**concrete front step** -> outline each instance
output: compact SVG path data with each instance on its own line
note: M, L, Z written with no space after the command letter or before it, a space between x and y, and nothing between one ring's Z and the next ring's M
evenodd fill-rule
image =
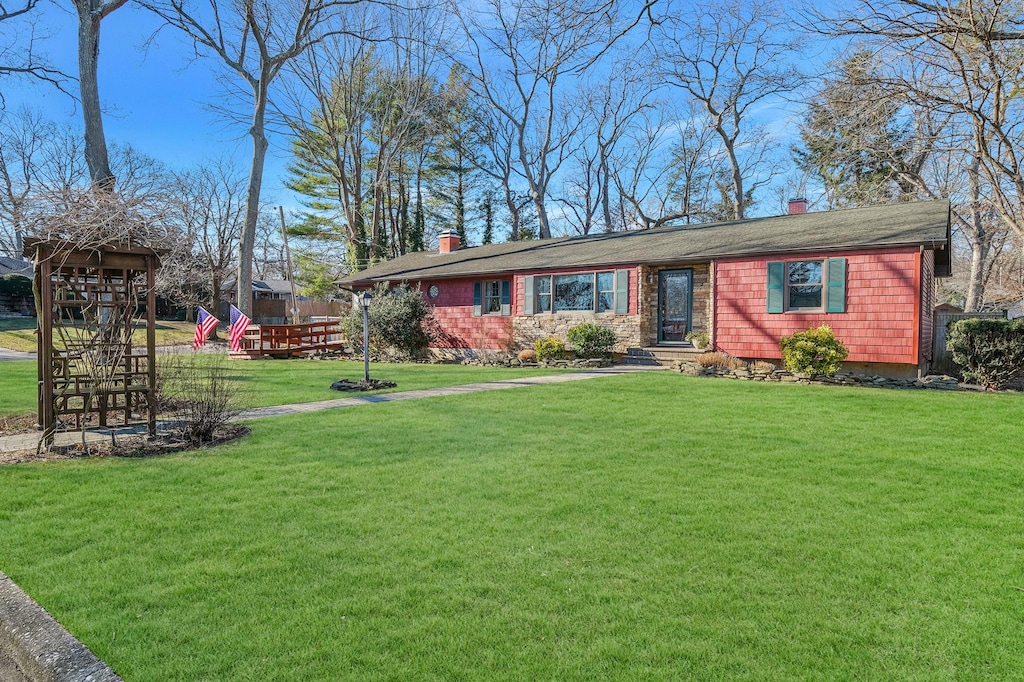
M677 362L691 360L706 351L697 349L691 346L657 346L653 347L636 347L628 349L628 353L623 357L623 363L630 365L662 365L667 366Z

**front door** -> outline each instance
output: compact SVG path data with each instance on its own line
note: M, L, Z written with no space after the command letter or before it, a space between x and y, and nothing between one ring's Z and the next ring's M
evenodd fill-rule
M659 272L659 300L658 343L683 343L687 334L691 329L692 287L692 269L683 270L664 270Z

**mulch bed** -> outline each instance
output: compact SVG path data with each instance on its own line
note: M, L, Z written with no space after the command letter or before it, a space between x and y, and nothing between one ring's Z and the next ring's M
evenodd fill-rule
M369 381L354 381L346 379L341 379L331 384L330 389L332 390L348 392L354 392L378 390L388 388L393 388L398 385L394 382L383 380L370 379Z
M196 449L183 441L176 433L159 433L155 438L151 439L144 435L118 435L114 441L109 440L54 447L37 453L35 450L9 451L0 452L0 465L88 457L111 457L140 458L157 456ZM250 433L250 429L240 425L230 424L219 429L212 441L203 445L202 449L235 440ZM32 428L22 432L35 432L33 416Z

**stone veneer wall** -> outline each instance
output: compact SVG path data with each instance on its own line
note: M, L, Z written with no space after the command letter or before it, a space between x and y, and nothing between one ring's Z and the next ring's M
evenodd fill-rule
M606 313L574 312L559 312L554 314L540 314L529 316L517 316L512 318L513 335L517 345L524 348L532 347L533 341L551 336L565 340L569 329L582 323L589 322L610 328L615 333L617 341L614 352L626 353L628 348L641 346L641 316Z
M682 270L689 269L693 271L693 308L691 312L691 326L693 332L707 331L713 345L714 341L711 269L710 264L662 266L639 266L640 275L639 310L641 320L640 329L641 346L654 346L658 344L658 273L663 270Z

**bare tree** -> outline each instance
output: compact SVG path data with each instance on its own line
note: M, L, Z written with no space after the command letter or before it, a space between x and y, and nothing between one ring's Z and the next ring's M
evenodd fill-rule
M618 149L632 129L643 118L639 115L656 107L653 97L654 86L649 67L639 62L645 56L641 53L632 58L622 53L614 61L616 66L601 83L587 89L584 99L586 104L583 140L574 155L575 166L569 179L563 186L563 196L558 200L568 213L569 221L579 233L588 234L597 226L607 232L615 230L616 222L613 218L614 188L613 176L617 174L620 157Z
M861 0L854 11L842 16L824 16L827 22L844 35L877 36L879 27L885 27L886 34L899 40L946 39L952 42L962 39L971 39L986 43L1012 42L1024 40L1024 9L1019 2L1011 0L947 0L940 2L927 2L920 0ZM812 14L815 19L821 19L821 12Z
M684 110L678 111L664 107L654 112L645 112L640 118L644 124L634 128L620 147L613 167L617 169L614 178L620 201L625 206L629 225L643 230L678 222L692 223L723 218L723 207L714 203L715 180L724 174L723 158L716 148L713 128L707 124L705 113L691 101Z
M488 127L510 143L511 157L515 162L514 171L527 185L537 214L540 238L550 238L552 233L546 205L551 181L571 153L582 121L575 97L580 79L612 45L647 15L653 2L648 3L630 19L623 20L622 3L618 0L587 0L571 3L554 0L488 0L470 8L452 1L450 10L457 15L466 41L466 53L462 62L469 76L472 90L487 106L494 123Z
M0 109L0 211L0 250L16 257L21 256L21 240L25 230L25 214L31 197L40 184L39 169L47 140L54 137L55 127L52 122L46 120L38 113L25 107L13 113Z
M143 0L140 4L154 12L171 26L183 32L193 43L197 57L210 56L219 59L227 70L242 80L251 93L252 108L248 132L253 144L247 192L246 217L239 242L238 273L238 308L251 316L252 309L251 292L253 260L265 160L269 144L267 136L267 112L270 99L270 87L287 63L326 38L348 29L338 22L338 13L358 0L290 0L282 4L268 0L243 0L237 4L216 0L209 0L204 12L186 0Z
M1024 105L1017 94L1024 71L1024 53L1012 40L1024 17L1024 9L1020 5L991 0L952 4L934 4L900 0L883 7L870 0L861 0L848 15L823 16L822 27L836 35L864 37L885 66L875 77L892 97L945 122L939 131L938 150L959 160L956 195L954 220L972 251L971 275L965 304L975 310L983 299L988 255L1001 238L990 217L996 215L1002 227L1024 237L1024 174ZM934 191L922 177L907 173L906 178L920 191Z
M244 176L225 159L206 163L176 175L174 197L169 216L180 231L180 247L176 251L178 267L165 268L171 275L165 286L187 305L208 305L215 315L221 300L223 284L230 276L230 270L234 266L235 246L244 223L246 207L246 185Z
M93 186L112 191L115 179L111 170L103 127L102 112L98 83L98 64L101 21L125 4L128 0L71 0L78 16L78 58L80 95L85 135L85 156Z
M796 90L803 79L793 62L798 44L786 34L784 12L772 0L730 1L700 6L691 11L690 3L673 8L659 30L665 77L702 105L727 157L733 218L742 219L755 191L770 183L777 170L770 157L771 140L753 121L755 107Z
M12 6L0 1L0 77L22 77L36 79L50 84L65 92L65 84L69 78L66 74L52 66L39 51L37 43L49 36L44 32L40 34L37 23L33 21L33 12L39 4L38 0L23 0ZM3 90L0 90L0 107L4 104Z

